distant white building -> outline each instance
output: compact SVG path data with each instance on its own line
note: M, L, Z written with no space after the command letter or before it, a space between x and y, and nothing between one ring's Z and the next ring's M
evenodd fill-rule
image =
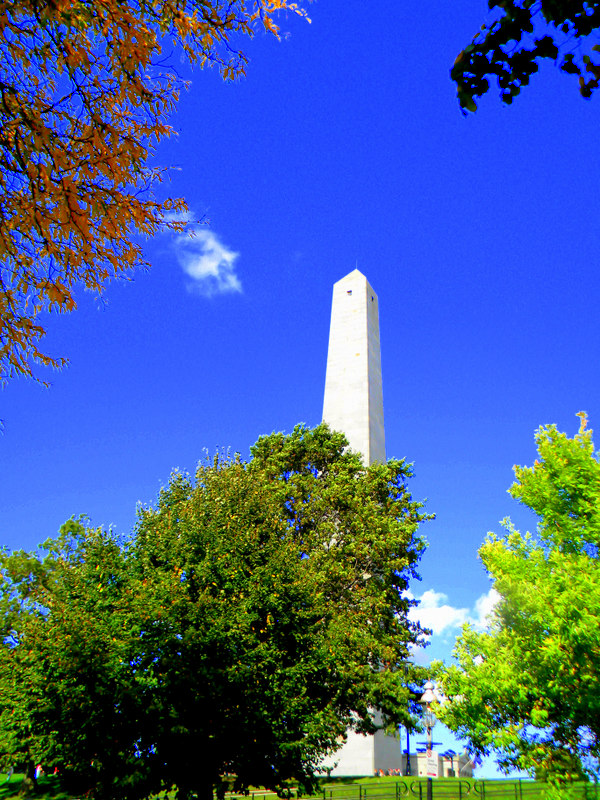
M453 751L446 751L443 753L438 753L434 751L429 759L426 752L420 752L410 755L411 774L418 777L472 777L473 773L473 763L466 753L455 754ZM431 766L432 762L436 764L437 774L431 774ZM404 769L402 775L406 774L406 754L403 754L403 763Z

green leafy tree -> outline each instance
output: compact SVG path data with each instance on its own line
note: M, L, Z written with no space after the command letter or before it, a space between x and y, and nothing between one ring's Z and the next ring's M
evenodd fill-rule
M422 681L421 671L410 662L410 647L423 640L423 630L408 619L406 590L425 546L417 527L427 517L406 488L411 469L401 460L364 468L359 456L345 450L346 439L322 425L312 431L300 426L291 435L273 434L257 441L250 462L223 457L199 468L194 481L176 472L154 507L142 510L131 542L121 547L110 535L70 521L44 557L21 553L5 556L3 564L6 627L0 681L11 688L10 700L0 706L0 755L13 758L20 754L51 769L57 766L66 787L102 798L141 797L176 785L181 796L212 797L213 788L224 791L223 775L234 775L237 788L259 785L282 789L290 777L309 787L322 756L338 748L349 727L368 733L377 728L372 708L381 710L386 728L413 724L411 684Z
M529 82L543 60L550 59L564 72L578 76L579 92L588 99L600 84L600 59L597 54L600 49L598 33L600 26L600 2L596 0L488 0L490 14L469 45L459 52L450 74L457 86L459 103L464 111L476 111L476 99L490 90L490 82L497 84L502 102L509 104Z
M4 764L25 765L27 789L34 788L34 765L41 762L48 773L58 769L65 788L77 795L94 786L127 783L133 785L140 797L148 785L148 769L131 745L140 739L144 696L135 666L141 629L133 614L131 599L134 590L126 566L126 553L111 534L84 527L81 521L70 520L62 527L59 538L44 543L45 551L31 554L22 551L2 557L2 600L3 641L0 651L0 751Z
M586 774L597 775L600 752L600 561L600 464L583 414L579 433L571 439L552 426L542 427L536 434L539 457L532 467L515 467L516 480L509 492L539 517L538 537L518 532L507 520L505 536L489 535L479 554L500 596L489 631L481 633L466 625L455 646L458 664L439 671L449 701L438 712L445 723L462 737L467 737L475 754L495 753L503 770L518 768L551 780L568 781Z

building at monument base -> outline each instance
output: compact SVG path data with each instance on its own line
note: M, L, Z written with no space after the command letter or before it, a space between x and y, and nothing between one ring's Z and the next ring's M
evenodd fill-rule
M347 739L343 746L338 751L323 762L322 772L332 777L360 777L373 776L381 771L386 775L393 770L401 773L403 761L407 759L402 753L399 739L379 731L371 735L358 734L350 729L347 733Z
M414 777L425 778L429 777L446 778L452 777L469 778L473 776L472 762L465 753L457 754L452 751L441 753L434 752L428 757L425 751L410 754L410 771L407 771L407 754L402 752L399 740L380 731L368 736L349 731L347 741L338 752L323 762L322 773L332 777L370 777L376 775L396 775L404 777L408 774Z

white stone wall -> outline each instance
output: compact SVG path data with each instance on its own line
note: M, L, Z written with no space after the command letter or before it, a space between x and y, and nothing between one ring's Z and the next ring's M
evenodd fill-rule
M418 763L418 758L416 753L411 753L410 756L410 776L414 777L418 776L419 772ZM402 758L402 767L401 765L402 776L407 776L407 763L408 757L406 753L403 753Z
M401 770L403 765L403 757L400 739L386 734L381 730L374 733L374 772L381 770L385 773L392 769L396 769Z
M366 465L386 461L379 328L378 299L365 277L357 269L334 284L323 412L323 419L334 430L344 431L351 448L361 453Z
M347 741L336 753L323 761L322 772L330 771L331 777L364 777L373 775L375 759L374 748L375 741L373 736L366 736L350 730L347 733Z

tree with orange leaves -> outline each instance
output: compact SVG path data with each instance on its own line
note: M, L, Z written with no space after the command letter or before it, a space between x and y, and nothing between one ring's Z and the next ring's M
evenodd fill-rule
M243 74L247 59L232 41L240 34L252 36L258 25L276 36L280 34L273 18L283 8L304 16L304 10L285 0L5 0L0 0L0 384L17 375L32 376L35 364L60 367L66 360L52 357L38 349L45 330L39 315L45 311L69 312L77 306L73 291L79 286L101 293L110 280L147 265L139 245L130 241L133 233L151 236L161 229L183 230L184 199L157 200L152 191L165 172L148 166L154 145L173 131L166 122L184 84L174 71L159 60L164 44L174 44L192 64L215 66L227 81Z

